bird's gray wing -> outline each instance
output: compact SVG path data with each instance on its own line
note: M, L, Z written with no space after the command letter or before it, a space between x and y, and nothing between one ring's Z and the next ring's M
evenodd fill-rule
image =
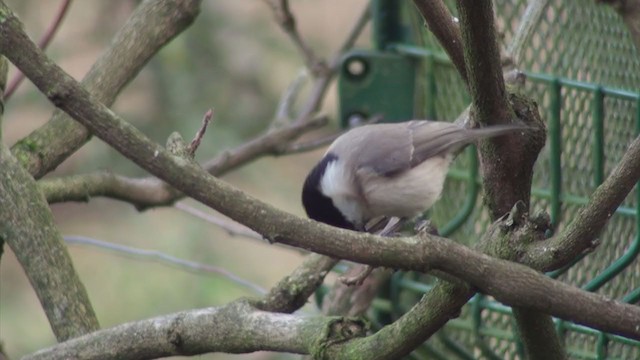
M470 129L464 128L454 123L423 121L414 121L408 123L411 131L414 149L411 160L411 166L413 167L432 157L445 154L455 154L467 145L480 139L493 137L510 133L529 129L528 126L516 123L490 126L490 127Z
M353 129L339 139L329 148L328 152L333 152L337 154L350 154L350 158L346 159L349 168L364 170L368 173L372 172L384 176L392 176L410 169L430 157L438 154L447 149L449 145L463 129L454 124L428 121L412 121L401 123L379 124L368 125Z
M380 175L389 176L411 168L411 162L413 150L413 145L411 132L408 127L403 124L394 123L396 124L376 124L363 128L361 140L351 143L355 150L354 167L360 169L369 169Z
M434 121L425 121L415 120L402 123L368 125L352 130L337 143L332 146L344 148L339 152L354 154L350 161L352 168L369 169L382 176L392 176L412 168L432 157L456 152L468 144L480 138L495 136L525 128L521 125L507 125L476 129L467 129L453 123ZM351 151L343 151L349 147Z

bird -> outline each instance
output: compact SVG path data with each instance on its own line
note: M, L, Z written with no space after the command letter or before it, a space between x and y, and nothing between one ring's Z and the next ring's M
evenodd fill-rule
M337 138L329 147L324 155L308 174L302 187L302 203L309 218L339 228L366 232L368 223L385 218L412 219L428 210L440 197L449 167L456 155L466 146L481 139L498 136L527 129L525 125L515 123L477 128L466 128L455 123L425 120L414 120L398 123L381 123L365 125L351 129Z
M425 120L414 120L406 122L369 124L351 129L334 140L319 162L311 169L304 182L302 190L302 203L309 218L336 227L350 230L371 232L386 221L386 227L375 233L387 237L408 220L416 217L428 210L440 198L449 167L456 155L466 146L483 138L493 137L527 129L525 125L515 123L478 128L466 128L454 123ZM366 265L357 275L339 278L345 285L361 285L373 270L372 266Z

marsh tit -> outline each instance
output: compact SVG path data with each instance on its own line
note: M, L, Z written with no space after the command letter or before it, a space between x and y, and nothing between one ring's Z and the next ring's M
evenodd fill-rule
M413 218L429 209L440 197L449 167L456 154L467 145L480 139L502 135L512 132L526 130L526 126L517 124L501 125L475 129L468 129L456 124L447 122L414 120L407 122L364 125L353 129L340 136L333 142L317 165L310 171L303 186L302 201L308 216L312 219L337 227L365 232L365 225L372 220L385 217L407 219Z

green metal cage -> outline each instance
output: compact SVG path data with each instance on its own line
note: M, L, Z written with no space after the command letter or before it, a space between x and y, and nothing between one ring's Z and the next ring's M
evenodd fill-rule
M557 231L562 229L621 158L628 144L640 131L640 58L621 20L609 7L582 0L551 0L527 45L519 68L528 76L523 91L538 103L549 130L547 143L536 164L533 186L532 209L548 211ZM462 81L433 36L424 29L411 2L407 0L373 0L373 49L354 51L346 56L339 81L340 114L343 125L365 117L381 114L389 121L400 121L418 117L453 121L470 103ZM596 251L549 275L563 281L625 302L639 304L640 297L640 187L634 190L614 214L601 237L602 244ZM522 345L516 334L511 309L483 295L476 295L463 309L460 317L449 322L439 333L410 355L410 359L520 359L524 358ZM443 234L462 242L471 241L489 225L489 216L479 202L480 185L475 150L471 149L460 156L450 174L443 197L431 212L431 218ZM571 359L640 359L640 342L563 321L555 320ZM393 276L388 292L376 300L372 315L373 322L381 326L405 313L432 285L429 277L412 273L398 273ZM528 4L526 0L494 0L498 28L504 45L511 41ZM455 15L454 3L449 7Z

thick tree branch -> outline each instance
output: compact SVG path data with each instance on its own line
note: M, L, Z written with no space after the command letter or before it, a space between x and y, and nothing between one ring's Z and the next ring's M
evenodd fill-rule
M329 359L377 359L381 360L402 358L407 355L432 335L442 328L449 320L458 317L462 306L472 297L475 292L464 285L456 286L447 282L439 281L414 307L393 323L386 326L373 335L365 338L352 340L347 343L335 346L329 349Z
M466 66L469 81L469 85L476 121L483 125L503 124L511 122L513 115L510 108L502 74L499 46L496 38L492 4L492 0L458 0L457 5L460 18Z
M283 127L269 131L233 149L225 151L218 156L204 163L203 167L212 175L218 176L263 156L288 154L297 151L295 147L291 148L290 143L305 133L326 123L327 118L322 116L317 117L313 115L321 105L327 90L338 67L344 52L352 46L371 16L366 6L341 46L330 62L330 70L315 80L310 94L297 118ZM47 179L42 182L42 189L50 203L66 201L87 201L93 196L105 196L132 203L139 209L146 209L150 207L169 205L181 198L183 194L156 177L130 178L107 173L96 173L85 175L74 176L63 179Z
M551 317L536 311L527 308L517 307L513 307L513 315L516 321L518 335L524 344L526 359L531 360L565 360L568 358L559 337L555 331L555 325Z
M502 65L499 47L496 37L494 14L491 0L458 0L457 5L461 23L467 73L469 78L469 87L472 100L472 119L482 125L504 124L512 122L517 118L539 130L527 132L526 137L509 136L496 138L481 142L479 147L481 167L485 194L484 201L488 208L492 219L496 220L508 211L517 203L522 201L528 210L534 164L545 142L545 127L538 112L536 104L528 99L507 93L502 72ZM551 359L565 358L566 355L551 319L544 310L540 313L525 309L515 308L517 324L520 333L531 337L523 337L525 348L530 357L535 358L546 356ZM513 252L512 242L496 241L488 246L504 249L501 253ZM517 36L523 36L527 28L522 28ZM541 348L547 349L540 353Z
M435 237L401 238L389 239L337 229L293 216L262 203L210 176L190 162L174 157L161 147L150 142L144 135L122 120L101 104L95 103L77 83L51 62L29 41L15 18L10 16L0 20L0 52L4 53L57 105L86 125L97 135L133 161L198 200L250 226L270 239L333 256L376 265L424 271L431 267L442 270L469 281L477 287L507 304L530 307L570 320L607 331L637 338L640 334L636 327L640 319L640 311L637 307L612 301L595 294L588 293L548 278L533 270L523 266L485 256L445 239ZM23 52L7 53L7 49L21 48ZM550 291L558 296L549 298ZM464 258L464 267L459 263Z
M89 91L96 100L111 105L122 90L136 75L156 52L191 24L199 12L201 0L146 0L139 5L124 26L119 30L107 51L100 57L82 81L83 86ZM91 136L87 129L74 121L61 111L55 111L50 121L11 147L13 154L35 178L40 178L53 169L88 141Z
M5 57L0 55L0 147L4 147L3 136L2 137L3 119L5 106L4 97L4 91L7 84L8 70L9 63ZM0 236L0 261L4 250L4 240L2 236ZM2 354L2 350L0 346L0 355Z
M51 347L29 356L24 359L37 359L100 358L108 354L113 358L128 359L153 358L170 355L191 355L208 352L247 352L269 349L273 350L306 353L318 352L333 341L342 341L365 334L366 326L358 320L339 318L304 318L269 314L273 312L291 313L303 306L308 298L317 288L336 261L318 254L311 254L293 273L282 280L262 299L251 304L244 301L237 301L223 307L189 311L122 325ZM132 339L130 334L137 334ZM276 336L271 340L270 335Z
M468 86L469 84L462 43L462 37L459 25L454 19L449 10L442 0L414 0L414 3L424 19L429 29L437 39L448 55L457 71Z
M40 193L34 180L12 155L6 146L0 144L0 205L0 238L6 242L17 257L40 301L56 338L61 341L99 329L99 325L85 289L73 267L71 259L55 226L52 214L44 196Z
M501 137L482 142L479 147L485 194L485 201L494 220L508 212L517 201L529 202L533 165L545 141L544 125L533 102L520 96L507 95L503 78L498 44L496 39L492 5L491 0L459 0L458 2L466 61L472 99L471 119L480 124L488 125L512 122L517 118L533 127L541 130L527 132L526 136L517 136Z
M257 310L246 301L237 301L220 308L210 308L187 311L136 322L128 323L80 337L24 357L23 360L110 359L130 360L149 359L179 355L195 355L211 352L246 353L264 350L298 353L322 353L323 348L334 342L339 342L366 334L366 325L361 321L356 319L317 317L303 317Z

